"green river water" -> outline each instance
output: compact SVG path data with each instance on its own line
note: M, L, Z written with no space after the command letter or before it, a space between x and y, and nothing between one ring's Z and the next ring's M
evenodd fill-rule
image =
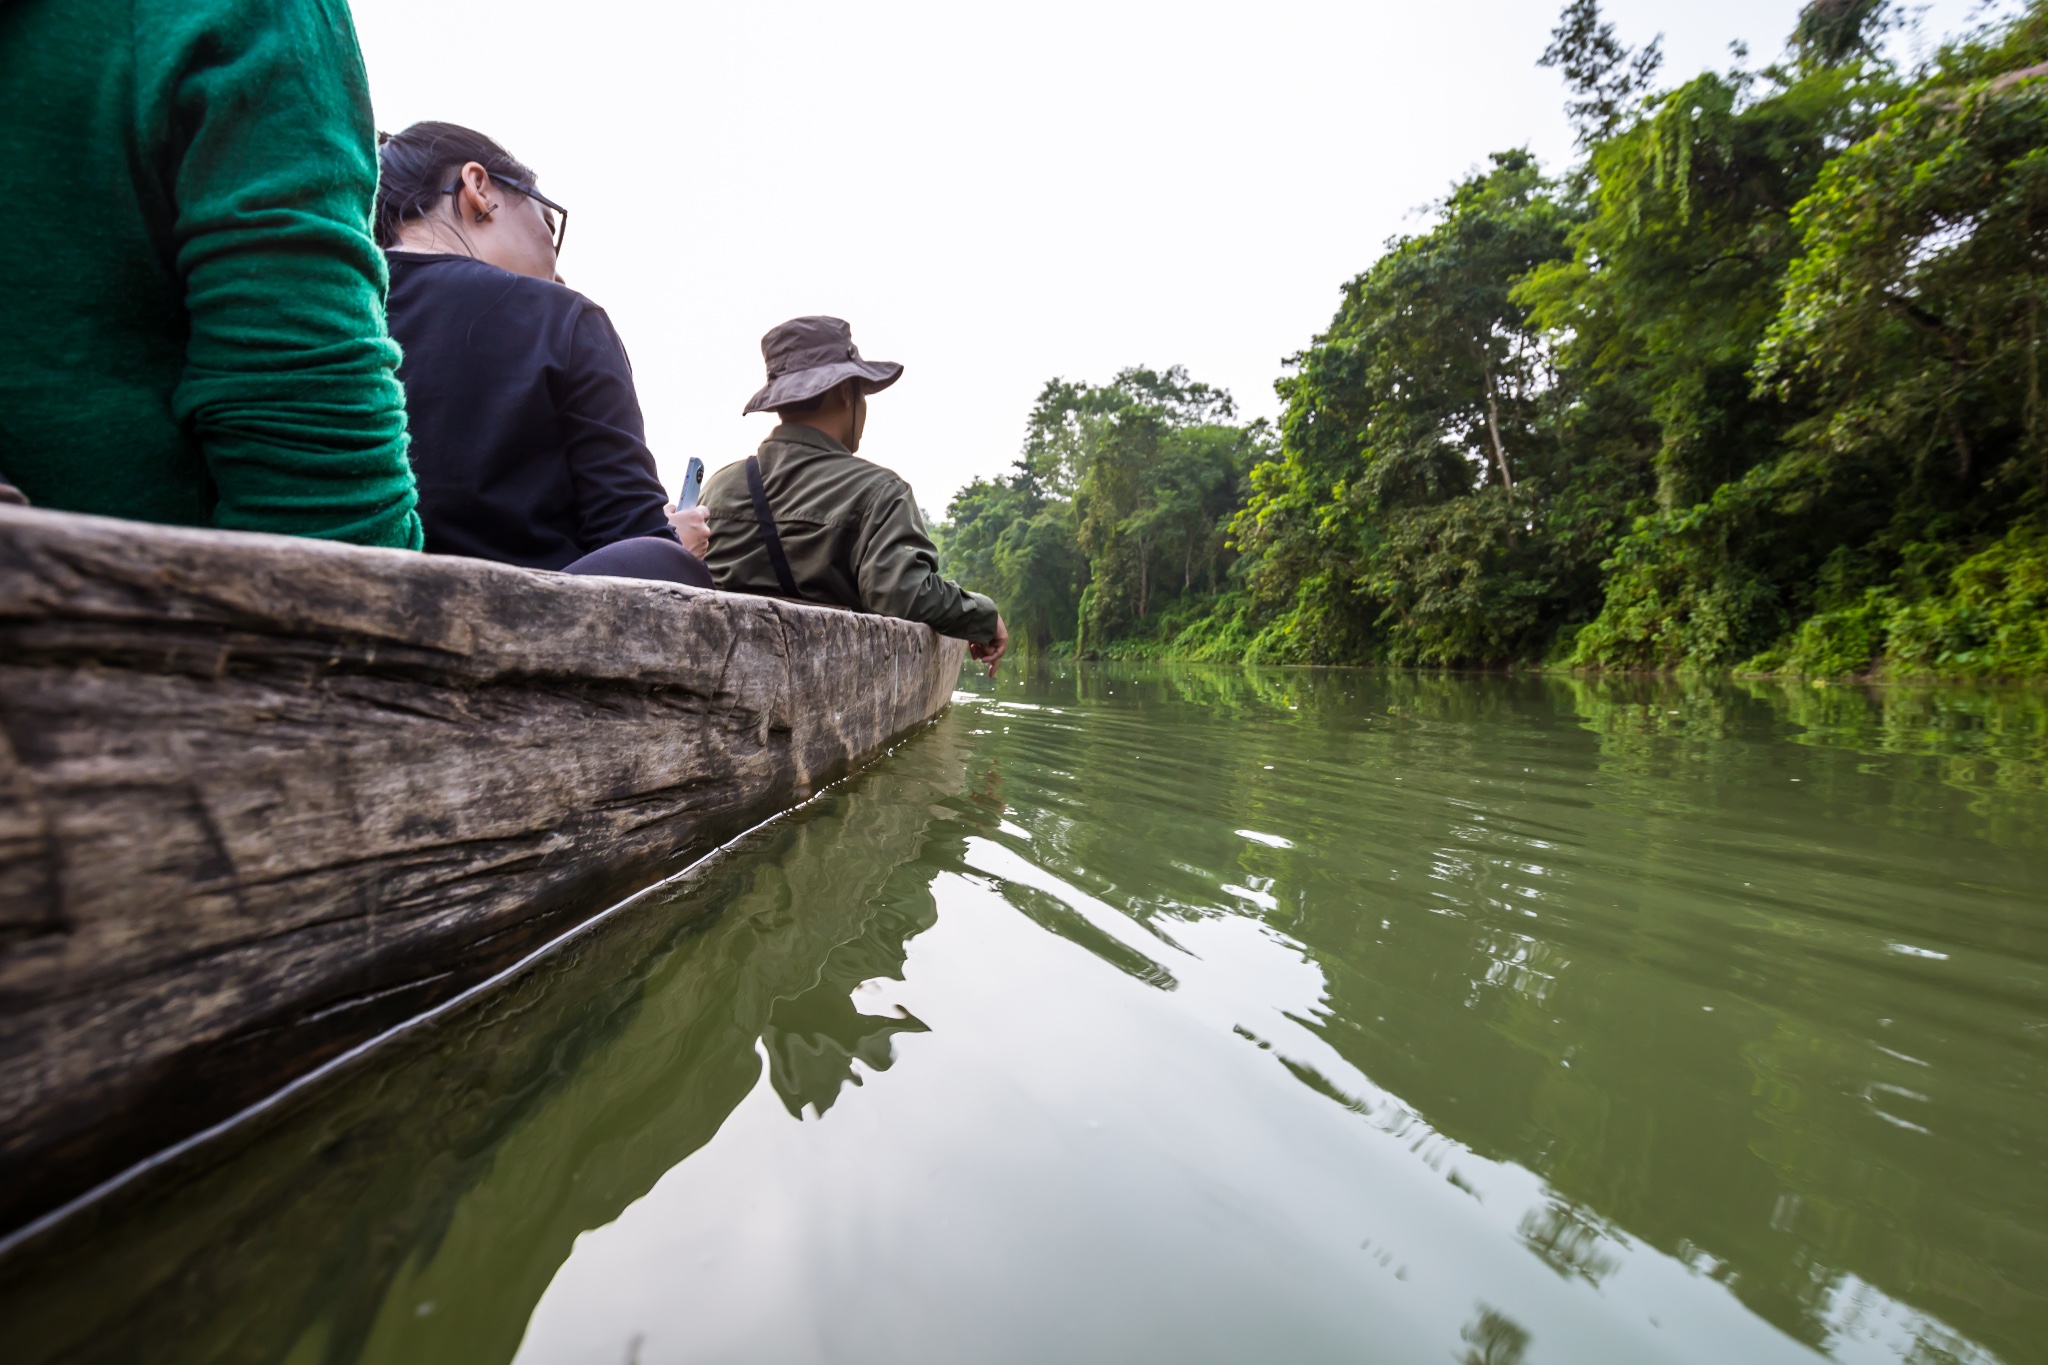
M508 987L417 1032L0 1270L7 1360L326 1362L1450 1362L2048 1362L2048 695L1241 670L1058 668L969 681L941 720L873 768L629 906Z

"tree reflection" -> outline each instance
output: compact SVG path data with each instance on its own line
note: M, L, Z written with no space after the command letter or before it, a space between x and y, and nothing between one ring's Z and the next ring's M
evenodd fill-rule
M1538 1210L1531 1210L1522 1219L1517 1231L1519 1239L1562 1277L1581 1279L1597 1288L1618 1266L1618 1260L1603 1247L1612 1241L1613 1234L1587 1211L1555 1201Z
M1523 1244L1562 1275L1595 1283L1614 1270L1600 1231L1611 1226L1711 1271L1758 1314L1818 1348L1837 1338L1846 1282L1898 1307L1911 1302L1989 1343L2037 1339L2048 1308L2029 1222L2043 1205L2038 1011L2041 922L2017 909L2038 903L2048 786L2048 693L1951 687L1827 687L1699 679L1514 677L1163 666L1050 672L1019 689L1039 705L1078 707L1060 727L1021 727L989 745L1008 767L1029 856L1075 887L1171 937L1175 920L1251 913L1310 955L1328 984L1317 1032L1351 1065L1460 1145L1540 1173L1557 1197L1521 1224ZM1316 1068L1279 1057L1301 1082L1340 1103L1355 1103ZM1949 1330L1922 1318L1900 1332L1933 1343ZM1253 909L1230 886L1255 885L1276 904ZM1291 848L1239 836L1246 828L1282 837Z
M1468 1346L1460 1365L1521 1365L1532 1340L1530 1333L1505 1315L1482 1303L1474 1319L1461 1330L1461 1338Z

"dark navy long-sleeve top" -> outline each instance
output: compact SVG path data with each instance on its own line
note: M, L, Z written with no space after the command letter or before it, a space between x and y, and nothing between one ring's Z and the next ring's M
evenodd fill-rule
M417 478L426 552L469 556L556 570L605 545L640 535L674 535L663 512L667 498L644 438L644 425L625 348L602 309L566 286L511 273L468 257L391 251L388 327L404 353L398 373L405 387L412 466Z

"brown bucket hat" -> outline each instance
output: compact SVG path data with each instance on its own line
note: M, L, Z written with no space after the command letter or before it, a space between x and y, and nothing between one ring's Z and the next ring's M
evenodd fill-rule
M743 415L800 404L853 377L863 380L863 391L871 394L891 386L902 375L904 367L896 363L863 361L852 341L849 323L827 315L795 318L770 330L761 341L769 382L747 402Z

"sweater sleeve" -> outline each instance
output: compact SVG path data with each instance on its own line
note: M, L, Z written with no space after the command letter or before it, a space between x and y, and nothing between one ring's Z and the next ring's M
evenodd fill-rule
M190 321L185 368L173 396L174 414L196 435L215 487L215 525L417 549L423 542L407 445L403 391L395 375L399 356L385 323L386 266L370 232L377 168L366 74L344 0L141 0L136 9L140 118L159 132L160 165L175 212L175 258Z
M941 634L984 643L994 639L999 612L991 599L964 589L940 575L937 554L907 485L879 491L867 517L856 568L861 603L866 611L925 623Z
M575 321L569 365L557 382L557 407L577 499L579 544L586 553L621 540L646 535L676 537L665 516L667 497L644 437L644 423L624 346L602 309L586 304Z

